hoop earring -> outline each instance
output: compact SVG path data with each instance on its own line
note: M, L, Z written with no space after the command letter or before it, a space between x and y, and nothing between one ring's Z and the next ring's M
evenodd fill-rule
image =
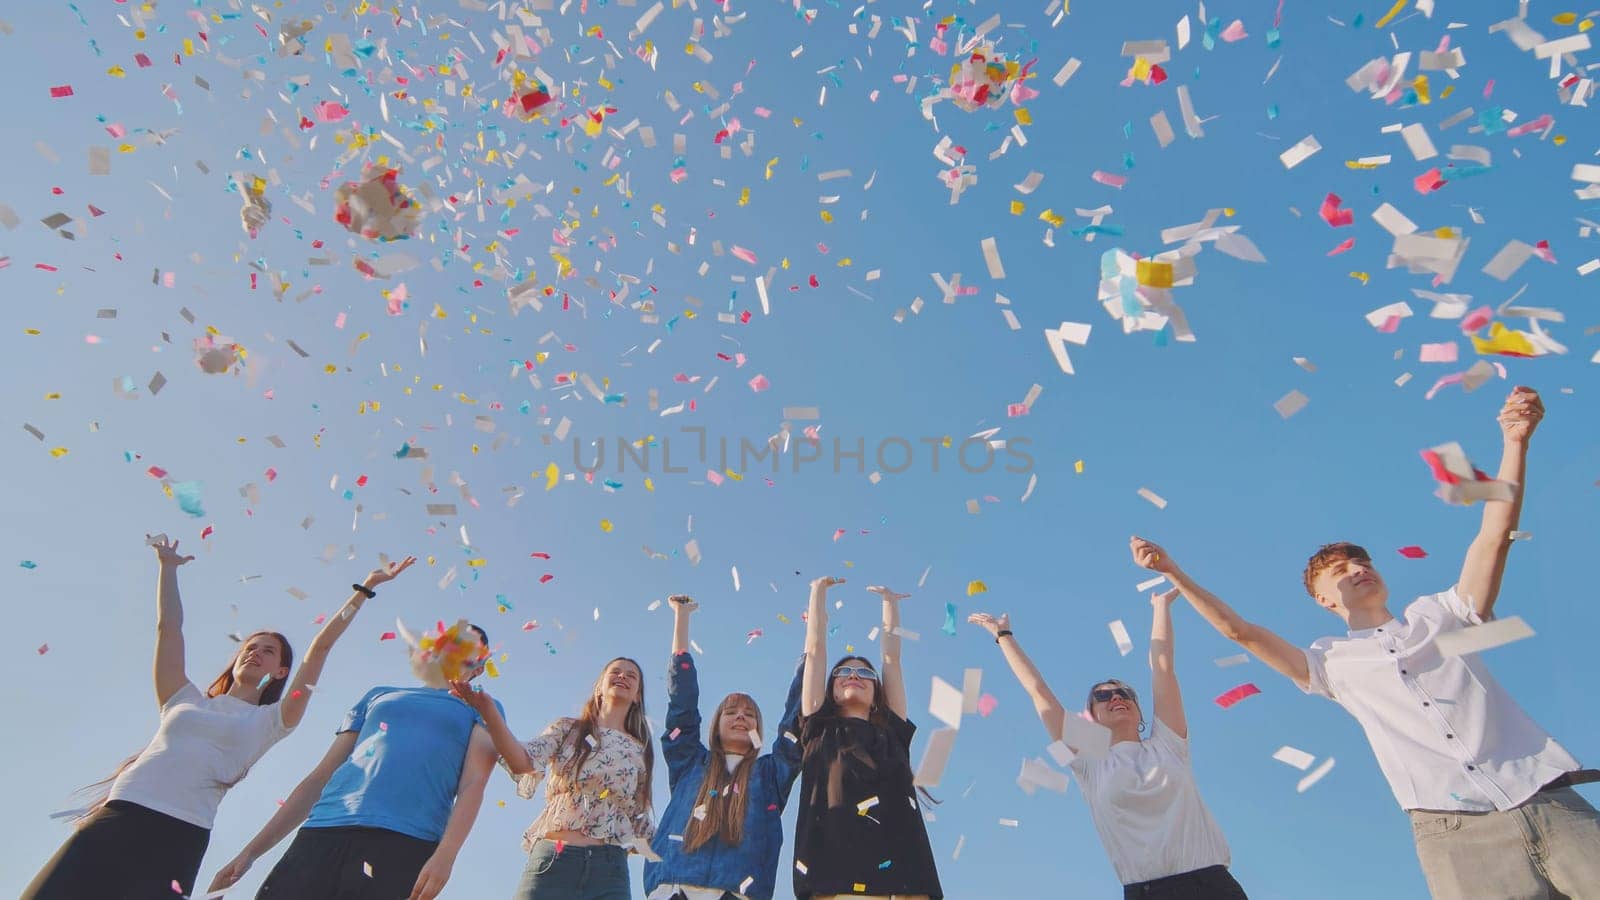
M1143 734L1146 729L1146 722L1142 719L1141 719L1138 726L1138 733Z

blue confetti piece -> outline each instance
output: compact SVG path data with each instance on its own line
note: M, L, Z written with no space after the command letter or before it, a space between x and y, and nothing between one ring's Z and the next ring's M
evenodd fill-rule
M941 628L942 632L951 637L956 636L956 603L947 601L945 605L945 620Z
M19 564L22 568L30 570L37 568L37 564L30 560L24 560Z
M171 484L171 488L181 510L192 517L201 517L205 515L202 503L201 490L202 486L201 482L194 481Z

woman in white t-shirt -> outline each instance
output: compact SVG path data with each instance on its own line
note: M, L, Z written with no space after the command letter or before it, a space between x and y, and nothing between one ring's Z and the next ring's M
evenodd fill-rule
M328 654L364 600L376 595L373 588L394 578L416 561L412 557L374 570L315 637L291 683L292 651L285 636L268 630L254 633L242 642L229 666L202 692L187 676L177 569L195 557L179 555L177 542L146 535L159 563L157 631L154 677L161 722L153 739L141 752L125 761L113 776L89 789L110 789L79 814L76 830L22 893L23 900L86 900L91 897L124 900L165 900L192 892L220 800L262 755L299 724Z
M1142 737L1147 725L1134 690L1119 680L1107 679L1092 686L1086 711L1091 722L1069 715L1014 637L1007 615L974 614L968 619L993 633L1014 673L1030 695L1052 741L1064 742L1074 755L1068 764L1084 793L1099 836L1129 900L1246 900L1246 894L1229 871L1230 853L1223 834L1201 799L1191 768L1185 715L1173 663L1173 644L1170 607L1178 590L1151 596L1154 609L1150 651L1155 715L1148 738Z

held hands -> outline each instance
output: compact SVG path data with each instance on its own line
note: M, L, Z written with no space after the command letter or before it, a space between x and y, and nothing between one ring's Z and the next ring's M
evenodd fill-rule
M909 594L900 593L892 590L884 586L869 586L866 590L878 594L883 601L892 603L909 598Z
M428 860L420 871L416 882L407 900L432 900L441 893L451 874L453 867L453 859L436 851Z
M688 595L676 594L669 596L668 601L671 605L675 615L680 613L685 614L691 613L695 611L699 608L699 604Z
M1135 536L1130 538L1130 548L1135 564L1141 567L1158 573L1170 575L1178 571L1178 566L1161 546L1145 539Z
M830 587L836 585L845 583L846 579L829 576L823 576L813 580L810 585L813 592L824 592Z
M488 693L474 688L470 682L463 680L454 680L448 682L450 693L461 700L481 715L485 715L494 708L492 699ZM448 877L448 867L445 875Z
M1009 613L1003 614L997 618L987 613L980 612L969 615L968 619L969 623L978 625L989 631L991 635L998 638L999 632L1010 630Z
M165 535L153 536L146 533L146 542L155 549L159 565L165 568L177 568L195 559L195 557L181 555L178 550L178 541L169 541Z
M417 559L413 556L408 556L398 563L392 562L371 571L366 578L364 583L371 589L392 580L404 571L416 563Z
M1518 385L1508 397L1497 417L1501 428L1504 440L1508 443L1527 443L1544 415L1542 400L1534 389Z
M236 883L246 874L253 864L253 860L246 850L241 853L219 870L207 890L208 893L214 893L231 887Z

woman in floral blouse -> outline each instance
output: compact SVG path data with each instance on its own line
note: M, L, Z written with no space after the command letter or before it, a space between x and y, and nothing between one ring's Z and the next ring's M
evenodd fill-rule
M626 859L631 848L648 845L654 834L651 787L654 753L645 716L642 670L633 660L619 657L606 664L578 718L558 718L533 741L522 743L512 734L489 696L465 683L452 683L452 691L482 715L502 761L517 783L519 796L530 799L548 769L550 777L545 789L546 808L524 834L523 846L530 857L514 897L518 900L629 900L630 880Z

